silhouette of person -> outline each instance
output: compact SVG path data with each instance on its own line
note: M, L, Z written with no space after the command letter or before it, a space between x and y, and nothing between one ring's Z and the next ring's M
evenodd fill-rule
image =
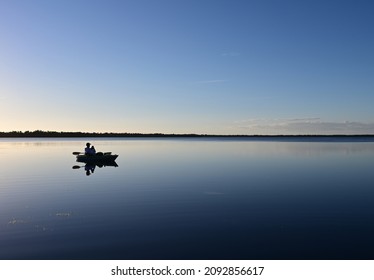
M86 155L95 155L96 153L94 146L92 146L92 148L90 143L86 143L85 154Z
M85 166L86 176L88 176L94 173L95 167L97 166L90 164L86 164Z
M86 143L85 153L86 155L90 155L91 154L91 150L90 146L91 144L90 143Z

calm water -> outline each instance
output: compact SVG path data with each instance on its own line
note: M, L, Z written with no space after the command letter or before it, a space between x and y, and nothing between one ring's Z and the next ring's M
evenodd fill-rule
M119 154L117 161L118 167L96 167L91 175L87 177L84 164L76 163L72 151L82 151L87 139L1 139L0 147L0 259L374 259L374 142L334 142L240 141L217 139L106 139L90 140L98 150Z

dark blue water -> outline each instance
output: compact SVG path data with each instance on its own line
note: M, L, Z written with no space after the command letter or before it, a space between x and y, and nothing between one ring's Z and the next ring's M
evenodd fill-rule
M76 162L72 152L82 150L87 139L31 139L27 140L3 139L0 144L0 259L374 259L374 143L347 141L269 141L210 139L106 139L90 140L98 150L118 153L117 166L96 166L93 173L87 176L84 164Z

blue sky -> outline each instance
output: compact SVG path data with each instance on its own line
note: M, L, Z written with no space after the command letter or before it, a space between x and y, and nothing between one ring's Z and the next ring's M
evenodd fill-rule
M149 0L97 1L38 1L0 0L0 131L23 130L88 131L237 134L259 134L374 133L374 22L372 1L290 1L250 0L243 1L195 0L153 1Z

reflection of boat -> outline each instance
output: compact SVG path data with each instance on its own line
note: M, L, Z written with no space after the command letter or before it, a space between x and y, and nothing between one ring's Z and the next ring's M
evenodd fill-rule
M118 165L114 160L113 162L97 163L86 163L86 165L84 166L75 165L71 168L75 169L79 169L83 167L86 169L90 169L98 167L100 168L105 167L118 167Z
M118 156L119 155L113 155L109 153L105 153L103 154L90 155L86 155L80 154L82 155L77 155L77 162L91 163L98 164L102 164L106 166L117 166L117 163L116 165L115 161Z
M118 167L117 163L114 161L109 161L105 162L86 162L85 166L82 166L76 165L71 168L76 169L84 168L85 171L87 176L92 175L90 174L94 173L96 167L102 168L103 167L109 167L107 166L114 167Z
M107 167L118 167L118 164L114 161L108 161L106 162L90 162L86 163L86 168L89 167L100 167L98 168Z

